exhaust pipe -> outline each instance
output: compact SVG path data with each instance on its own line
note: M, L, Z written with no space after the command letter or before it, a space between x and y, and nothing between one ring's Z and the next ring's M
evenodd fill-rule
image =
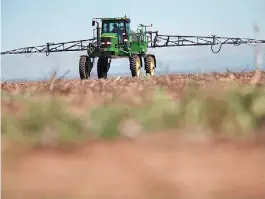
M101 43L100 36L100 31L99 22L94 20L92 20L92 26L95 26L95 23L97 23L97 28L96 26L97 32L97 48L100 48Z

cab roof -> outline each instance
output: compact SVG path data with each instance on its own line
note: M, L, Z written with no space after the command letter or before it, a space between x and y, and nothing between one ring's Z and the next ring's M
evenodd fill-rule
M107 20L105 21L110 20L125 20L129 18L125 17L116 17L114 18L100 18L103 20Z
M103 21L126 21L126 23L130 23L131 22L130 18L129 18L125 16L126 17L117 17L103 18L99 18Z

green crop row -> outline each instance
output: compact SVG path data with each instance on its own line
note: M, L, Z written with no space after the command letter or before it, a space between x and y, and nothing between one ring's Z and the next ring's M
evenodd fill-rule
M13 111L2 111L2 136L7 139L26 142L35 146L53 144L58 145L66 145L83 142L89 139L106 138L112 138L122 136L137 136L154 132L165 130L181 133L197 133L208 134L216 136L241 137L253 136L265 126L265 93L263 87L232 87L223 91L202 89L195 85L190 86L183 98L179 99L172 99L165 89L157 89L153 99L140 105L129 105L125 103L113 102L106 104L87 110L83 113L74 113L71 109L70 105L54 97L48 97L12 96L2 92L2 103L16 102L22 107L23 113L20 115Z

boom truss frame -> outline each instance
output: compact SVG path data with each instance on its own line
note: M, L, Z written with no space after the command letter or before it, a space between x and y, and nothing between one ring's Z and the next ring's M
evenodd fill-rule
M151 31L147 33L149 33L151 37L151 42L149 47L151 48L172 47L195 46L211 46L212 53L216 53L220 52L222 45L227 44L232 44L236 46L238 46L242 44L248 44L248 45L261 43L265 43L265 40L257 40L248 38L228 37L217 37L216 35L206 36L192 36L170 35L160 35L159 36L158 31ZM215 52L212 47L216 45L220 45L219 49Z
M94 44L95 39L86 39L84 40L79 40L66 42L54 43L48 43L45 45L41 45L37 46L27 47L11 50L3 52L1 52L1 56L3 54L23 54L42 53L46 53L47 57L51 52L60 52L79 51L84 51L88 49L86 48L90 45Z
M258 40L247 38L225 37L217 37L216 35L206 36L192 36L170 35L162 35L158 34L158 31L148 31L147 33L150 35L149 48L173 47L197 46L211 46L212 53L216 53L220 52L222 45L227 44L231 44L237 46L244 44L248 44L248 45L261 43L265 43L265 40ZM1 55L10 54L25 54L42 53L46 53L46 57L52 52L58 52L81 51L86 51L89 46L96 45L96 38L91 39L79 40L74 41L55 43L48 43L45 45L27 47L1 52ZM213 50L213 46L219 45L219 49L216 51Z

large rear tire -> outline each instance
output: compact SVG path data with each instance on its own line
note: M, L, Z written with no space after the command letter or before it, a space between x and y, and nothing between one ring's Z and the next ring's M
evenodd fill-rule
M130 68L132 77L139 77L141 74L142 63L141 56L137 55L138 54L133 54L129 59L130 64Z
M146 75L153 76L155 75L156 61L155 56L151 54L147 54L144 60L145 64Z
M98 79L104 78L102 79L107 79L107 76L111 63L108 63L108 58L106 57L100 57L98 58L97 67Z
M89 57L85 55L83 55L80 57L79 64L79 70L80 78L81 80L86 79L88 79L90 76L91 71L93 67L93 63Z

